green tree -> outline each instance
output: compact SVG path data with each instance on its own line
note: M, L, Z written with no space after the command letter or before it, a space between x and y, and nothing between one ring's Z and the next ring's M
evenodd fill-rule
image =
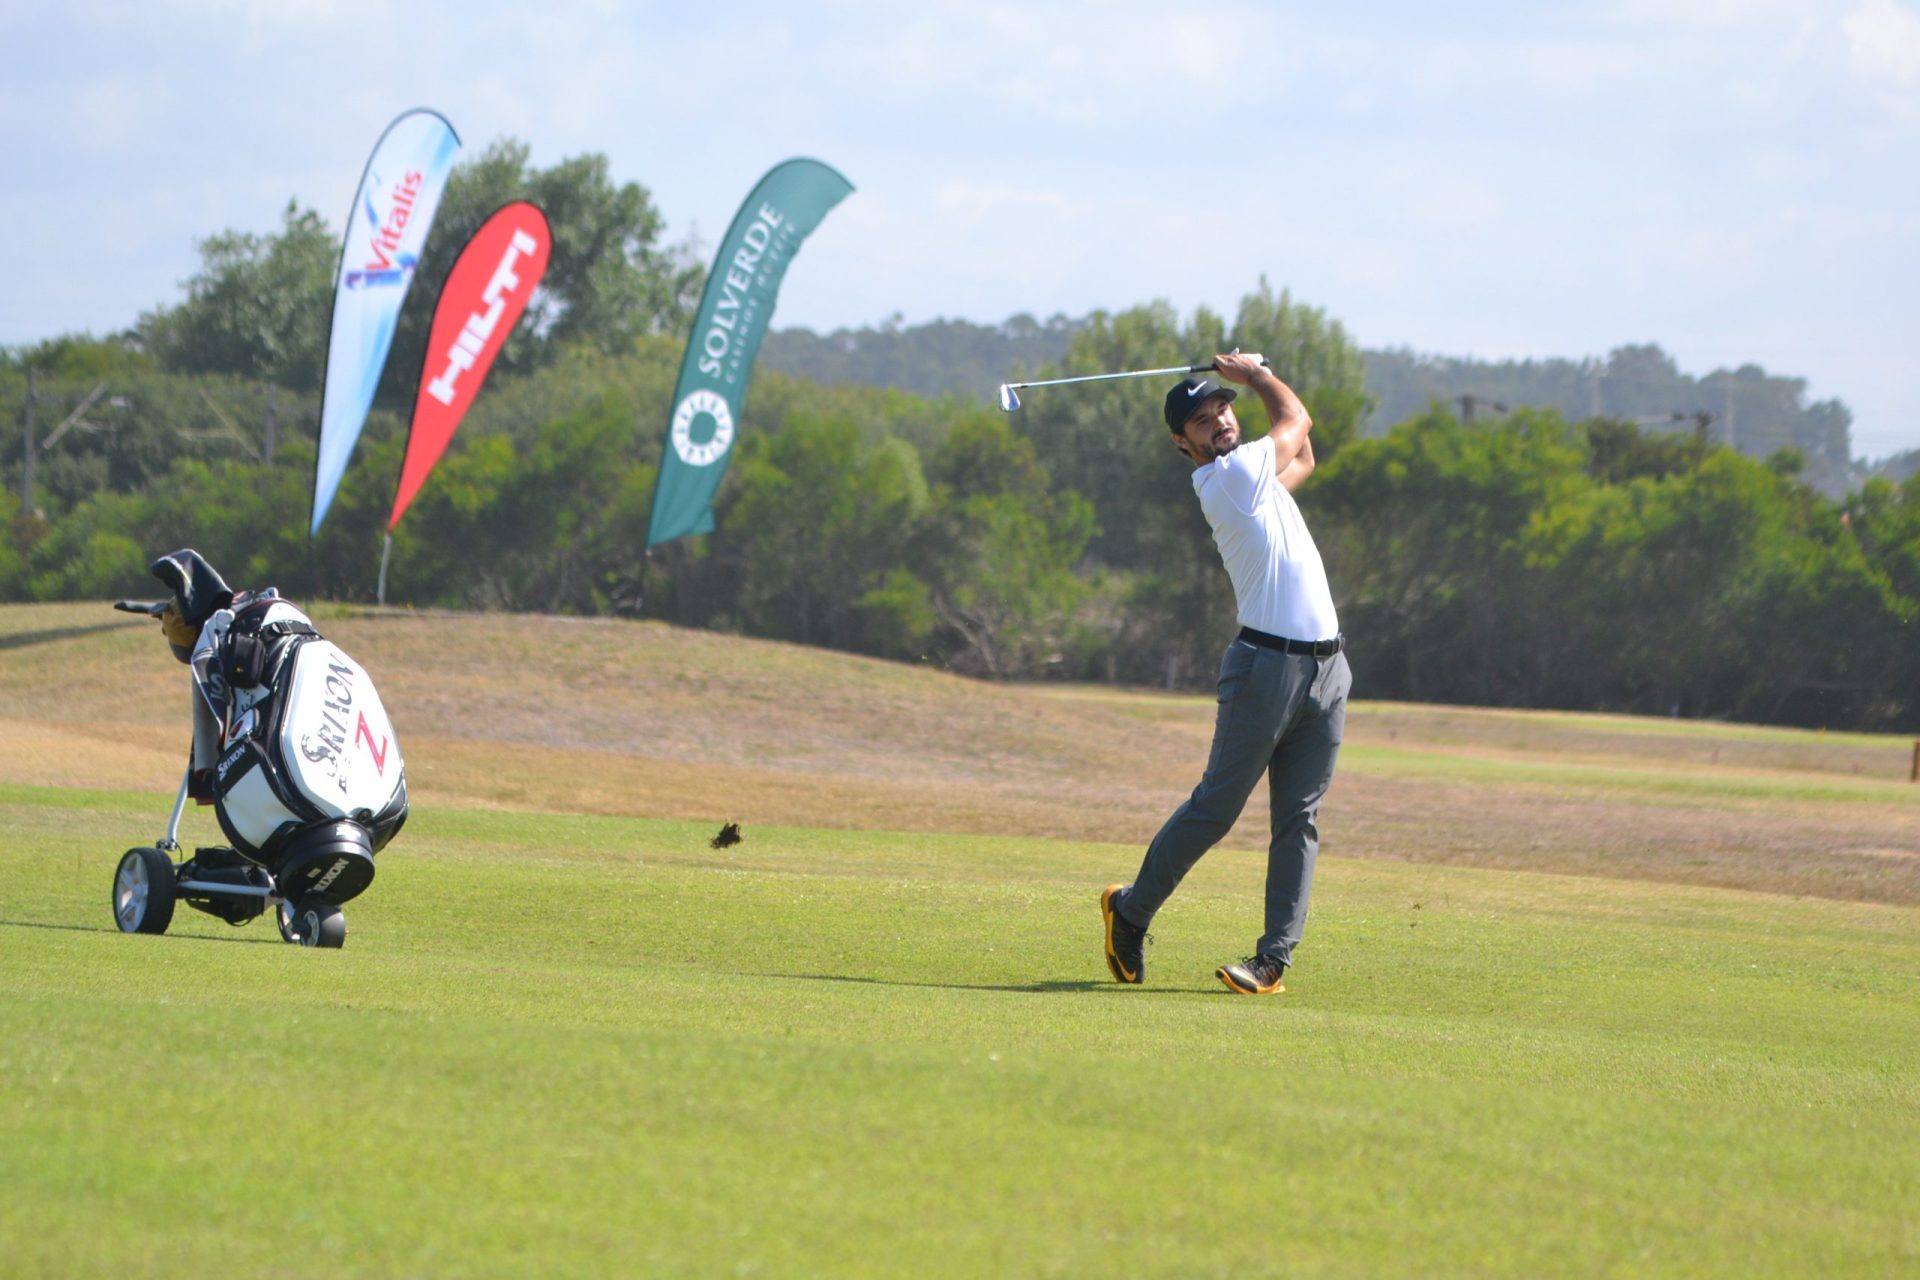
M630 349L636 339L652 333L679 333L690 321L705 275L685 247L665 248L659 242L665 224L648 191L635 182L615 183L606 155L590 152L542 169L531 165L529 145L508 137L494 142L477 156L456 166L450 175L412 289L422 300L404 308L381 393L384 400L410 409L429 334L433 306L460 251L490 216L508 202L524 199L539 205L549 220L553 241L548 268L528 309L495 362L496 376L522 374L551 362L561 348L587 344L611 354Z
M1903 713L1897 694L1914 659L1899 639L1913 608L1869 562L1832 505L1797 480L1725 449L1715 449L1694 470L1590 489L1537 526L1534 557L1559 620L1559 635L1572 635L1590 681L1575 703L1649 712L1816 724L1897 722Z
M1590 447L1589 471L1597 480L1607 484L1622 484L1641 477L1655 478L1688 473L1698 468L1707 451L1707 444L1701 436L1682 436L1667 434L1649 434L1634 423L1617 419L1597 418L1583 424Z
M843 648L871 648L872 641L863 630L862 601L871 610L881 598L870 593L885 589L928 504L927 485L915 450L893 437L863 448L853 421L795 415L776 431L747 437L734 461L731 492L723 489L719 523L726 553L740 565L737 605L742 623L754 633ZM888 614L881 629L897 633L898 618Z
M1393 350L1366 352L1368 385L1378 405L1369 428L1375 432L1418 413L1430 400L1450 405L1465 397L1516 407L1557 408L1572 421L1603 417L1681 435L1693 429L1690 420L1704 420L1710 443L1735 446L1746 456L1762 458L1785 446L1799 449L1807 459L1807 479L1824 492L1837 495L1856 482L1857 469L1850 459L1850 412L1837 400L1806 403L1806 380L1773 375L1752 364L1696 377L1683 373L1670 355L1655 345L1628 345L1616 349L1603 360L1556 359L1490 362Z
M980 404L989 403L994 388L1021 368L1062 360L1079 322L1058 313L1044 322L1022 313L997 326L944 318L906 327L897 315L877 325L818 334L803 328L769 331L761 349L763 367L826 385L857 384L901 389L929 399L954 394Z
M226 230L199 242L200 268L186 283L187 297L181 304L145 314L136 328L139 339L163 369L186 374L214 373L270 382L304 392L319 393L324 363L334 274L339 254L339 239L317 212L290 201L275 235Z
M0 384L9 390L24 383L25 370L33 369L43 378L58 381L110 380L151 374L156 368L152 358L130 335L115 335L103 338L70 334L15 348L0 348Z
M1089 551L1103 564L1131 569L1149 562L1161 529L1185 489L1159 408L1165 386L1132 380L1030 390L1013 425L1034 444L1038 459L1061 486L1086 495L1094 505L1099 532ZM1058 367L1045 366L1035 371L1034 380L1168 366L1190 362L1189 339L1195 331L1215 335L1213 346L1225 337L1219 318L1203 311L1185 331L1172 307L1160 302L1115 314L1095 312L1072 340L1067 357Z
M1871 479L1845 505L1847 524L1871 564L1886 574L1894 590L1910 599L1920 600L1920 471L1898 486L1883 479Z
M376 403L403 413L412 407L435 302L456 257L480 225L502 204L524 197L542 205L553 230L553 252L541 288L496 366L508 376L545 364L567 343L590 343L608 351L625 350L639 335L682 328L696 302L703 272L685 250L658 245L664 222L643 186L613 181L605 155L582 154L541 170L530 164L527 144L504 138L452 170L402 313ZM276 234L226 230L199 243L201 265L186 283L187 299L141 317L138 338L163 369L186 373L218 373L267 381L317 395L324 370L340 237L317 213L290 202Z
M629 445L635 406L622 396L609 393L581 409L541 421L522 445L499 433L477 435L444 458L397 530L389 586L390 599L478 608L570 613L600 613L610 608L609 582L620 566L634 495L636 466Z
M977 413L957 424L930 464L935 506L919 544L929 607L946 634L943 657L954 669L995 678L1043 673L1066 662L1066 650L1075 647L1074 616L1088 589L1074 572L1094 531L1092 505L1075 492L1056 492L1030 441L1016 436L1001 415Z
M1371 406L1365 387L1366 363L1356 343L1338 320L1329 318L1324 310L1293 302L1289 290L1276 295L1263 275L1256 289L1242 298L1229 338L1232 346L1266 355L1269 365L1300 394L1314 420L1312 439L1317 461L1326 462L1358 434L1359 425Z
M1120 381L1034 390L1017 416L1017 427L1035 443L1040 460L1061 483L1092 500L1099 530L1090 554L1107 567L1188 577L1195 567L1189 562L1161 563L1171 547L1183 556L1195 527L1187 463L1174 451L1162 417L1162 397L1173 378L1152 382ZM1062 365L1040 369L1036 377L1065 377L1201 362L1226 349L1260 350L1303 399L1315 419L1315 456L1327 460L1353 435L1366 404L1363 360L1342 326L1285 293L1276 296L1264 278L1243 299L1232 327L1203 307L1183 326L1173 308L1161 302L1112 315L1096 311L1074 337ZM1236 406L1250 439L1265 434L1269 424L1258 397L1242 396Z
M79 354L33 364L37 373L35 507L56 518L90 497L107 492L134 492L155 482L179 459L259 459L264 452L270 388L225 377L172 375L154 371L143 356L110 342L84 344ZM280 438L283 442L310 422L312 399L272 390ZM18 447L0 449L0 483L15 494L20 493L22 460ZM8 404L15 422L24 417L24 373L17 382L0 375L0 404Z
M1587 485L1584 441L1554 412L1525 412L1472 428L1436 407L1381 437L1354 442L1316 475L1301 499L1317 532L1344 627L1364 646L1369 687L1375 696L1523 703L1547 684L1560 654L1539 614L1543 601L1528 590L1531 531L1538 516L1565 504Z
M1898 708L1886 718L1893 727L1920 733L1920 471L1897 486L1883 479L1871 480L1845 504L1844 526L1873 570L1885 577L1897 600L1884 627L1887 645L1898 657L1888 683L1888 695Z

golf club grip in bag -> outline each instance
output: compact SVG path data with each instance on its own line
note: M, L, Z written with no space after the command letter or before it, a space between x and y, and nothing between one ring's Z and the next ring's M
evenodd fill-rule
M241 610L224 641L222 671L229 682L233 710L212 783L219 826L238 852L268 867L287 900L301 904L345 902L363 891L374 878L374 856L398 831L409 813L403 761L384 708L365 670L335 645L321 638L297 609L276 600L265 610Z

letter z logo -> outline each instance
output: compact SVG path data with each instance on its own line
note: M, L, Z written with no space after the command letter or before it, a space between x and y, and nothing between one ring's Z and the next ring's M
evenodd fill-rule
M390 745L390 738L385 738L376 746L373 740L372 734L363 712L359 715L355 738L357 742L364 742L375 763L377 773L384 777L384 759Z

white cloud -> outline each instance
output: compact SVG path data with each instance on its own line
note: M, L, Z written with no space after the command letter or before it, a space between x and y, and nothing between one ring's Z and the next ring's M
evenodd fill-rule
M776 324L861 325L899 311L914 319L1122 308L1155 298L1228 311L1260 274L1345 321L1365 341L1434 350L1594 355L1627 340L1657 340L1689 361L1757 361L1811 380L1890 432L1917 432L1908 367L1920 262L1912 256L1920 175L1907 161L1920 111L1920 0L1577 0L1571 5L1468 4L1452 10L1213 0L1205 11L1148 0L822 0L799 11L776 0L746 0L709 10L608 0L427 0L408 12L436 40L389 40L381 0L71 0L59 6L0 0L0 150L12 163L0 225L73 251L27 261L0 307L0 342L33 341L68 328L114 329L169 298L194 265L194 240L224 226L270 231L290 195L337 224L374 135L405 106L445 110L473 154L503 134L527 140L540 166L589 151L651 190L675 240L697 222L710 244L754 179L786 155L818 155L859 188L818 230L792 270ZM1188 165L1206 182L1183 190L1168 177Z
M1854 69L1895 106L1920 113L1920 16L1897 0L1867 0L1846 16L1843 25Z
M1695 31L1710 31L1761 26L1800 25L1838 11L1846 0L1682 0L1616 0L1601 7L1603 17L1633 25Z
M1098 5L945 0L889 13L887 21L861 19L859 5L840 9L854 18L830 45L836 81L850 86L877 84L890 94L920 99L930 93L1028 115L1037 123L1096 126L1171 116L1210 120L1263 85L1267 77L1249 76L1242 50L1284 48L1280 20L1272 9L1249 3L1220 3L1211 10L1206 29L1179 21L1163 5L1137 0Z

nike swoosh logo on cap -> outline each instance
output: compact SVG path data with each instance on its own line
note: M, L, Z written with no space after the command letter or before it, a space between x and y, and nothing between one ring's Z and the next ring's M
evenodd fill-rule
M1202 388L1202 386L1196 386L1189 389L1187 393L1190 398L1198 393Z

